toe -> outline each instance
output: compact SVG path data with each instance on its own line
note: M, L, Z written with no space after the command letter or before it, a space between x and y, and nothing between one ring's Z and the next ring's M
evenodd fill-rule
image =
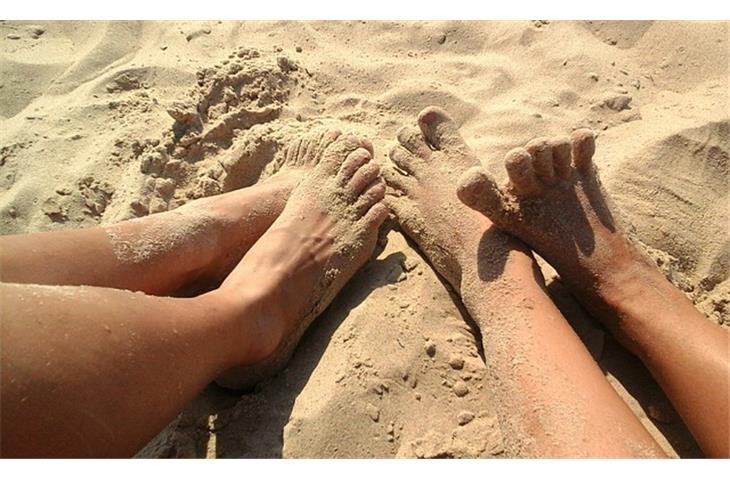
M465 143L459 132L456 123L445 110L438 107L431 106L426 108L419 113L418 118L418 123L423 135L431 146L436 149L441 150L452 148L460 148L465 146Z
M374 147L371 141L364 137L359 138L361 142L361 146L370 152L371 156L374 156Z
M370 208L363 217L363 222L367 231L374 229L377 230L387 218L389 213L389 210L383 202L378 202L373 205Z
M409 151L400 145L396 145L389 151L389 157L396 167L397 167L409 175L414 176L415 168L414 170L414 165L417 160L415 156Z
M420 130L409 126L405 126L398 130L397 136L398 142L407 150L413 154L424 159L428 159L431 154L431 150L427 144Z
M302 145L300 149L303 154L298 158L297 165L310 165L316 161L318 150L317 148L321 138L325 133L324 131L320 131L309 136L302 141Z
M350 180L346 188L352 196L354 199L359 195L375 181L380 179L380 168L378 164L374 162L370 162L365 164L357 170Z
M326 149L329 145L339 138L342 134L341 130L337 129L333 129L331 130L327 130L321 138L320 137L319 148L322 150Z
M306 153L308 146L312 140L312 136L304 136L299 141L296 149L293 149L294 163L296 165L303 165L305 161Z
M313 150L313 158L311 158L311 161L316 161L323 152L336 140L341 136L342 132L337 129L332 130L325 130L319 137L319 142L312 142L315 147Z
M551 147L547 138L539 138L528 143L525 148L532 157L533 161L532 163L533 169L538 178L547 185L551 185L555 183L555 174L553 164L553 155Z
M484 214L493 220L502 216L504 212L503 196L501 191L492 177L481 167L473 167L465 172L459 179L457 189L457 196L464 204L471 208Z
M516 193L526 196L540 193L542 188L536 175L532 165L533 163L531 155L523 148L516 148L508 153L505 160L505 166L512 186Z
M572 148L572 156L574 165L577 170L582 173L587 173L591 171L592 162L592 158L595 151L595 136L592 130L588 129L580 129L575 131L571 134Z
M366 164L372 159L371 153L364 148L361 147L348 155L342 165L337 175L337 184L340 186L344 186L348 184L359 169Z
M570 140L566 137L560 137L550 140L550 145L552 149L553 167L556 177L565 180L569 180L571 173L571 145Z
M326 148L322 156L322 163L324 163L330 168L338 170L349 154L359 149L364 149L372 155L372 144L362 137L351 134L341 135Z
M297 156L301 143L303 139L300 137L292 141L287 144L286 148L285 159L285 163L288 165L296 165Z
M386 188L384 182L380 179L376 179L365 189L359 197L355 205L356 210L358 215L361 216L365 215L370 209L374 205L384 199Z
M399 192L407 194L413 190L415 179L404 175L391 166L386 166L381 169L381 175L385 181L387 186Z

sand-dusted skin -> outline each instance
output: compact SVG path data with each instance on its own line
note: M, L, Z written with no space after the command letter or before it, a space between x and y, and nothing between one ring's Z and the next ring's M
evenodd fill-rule
M403 126L397 133L398 144L390 150L391 167L382 170L388 184L393 190L393 195L388 195L388 201L405 231L425 252L435 268L457 291L461 291L462 269L477 266L471 257L478 249L480 239L474 235L475 224L483 224L483 219L463 207L456 196L454 185L464 171L479 164L477 159L461 137L453 121L442 109L431 108L423 111L419 117L420 129L410 126ZM510 237L495 230L488 250L498 250L505 255Z
M470 22L456 21L412 22L68 22L0 21L2 48L0 102L0 229L3 235L109 225L137 214L174 209L179 202L253 185L273 151L283 145L290 130L304 131L321 122L363 132L375 143L379 161L394 139L394 126L412 122L425 101L443 105L463 126L462 133L476 153L493 166L510 149L538 136L553 136L586 125L600 132L598 158L602 182L660 266L706 315L727 328L730 321L730 280L728 276L728 156L727 111L728 53L728 22L572 22L550 21ZM388 252L368 262L366 273L350 280L345 297L316 321L319 327L287 371L256 393L241 397L232 418L231 397L211 387L185 408L184 421L173 422L160 438L160 448L146 451L141 456L356 457L414 456L410 443L425 438L440 448L423 449L426 457L446 450L456 436L479 450L480 438L499 438L499 424L480 437L473 422L461 428L455 418L464 407L487 419L495 415L492 405L422 401L441 395L441 368L422 369L422 337L446 336L462 316L411 243L406 245L399 231L388 231ZM652 381L633 389L630 376L612 369L605 349L606 375L669 455L689 457L701 454L673 412L653 416L650 408L660 392ZM160 160L155 153L174 139L168 109L183 101L192 109L210 99L205 130L226 133L216 139L202 139L203 158L184 148L193 128ZM381 381L353 366L352 353L371 358L379 376L403 370L418 380L419 403L406 393L381 395L365 392L362 381ZM406 265L419 265L390 286L388 272L401 251ZM382 326L401 318L389 331L408 328L409 342L388 341ZM215 129L232 112L235 116L244 109L255 110L228 131ZM98 265L99 252L86 250L75 256L77 266ZM560 302L570 303L569 319L581 322L582 312L560 287ZM369 401L382 409L381 422L371 422L362 411ZM294 182L268 206L280 214ZM161 273L175 272L184 262L177 259L159 264ZM386 443L383 431L391 418L396 426L395 442ZM487 378L488 370L473 357L474 378ZM64 258L40 259L46 272ZM256 184L245 197L268 209L252 192L262 192ZM225 195L238 212L249 203ZM201 427L210 417L217 417L214 432ZM431 326L448 311L450 316L436 332ZM261 224L245 222L238 224L247 233ZM262 119L257 107L278 109ZM261 431L279 433L262 442ZM129 204L142 205L142 211L132 212ZM239 227L230 223L226 239ZM212 92L218 78L224 88Z
M106 226L3 237L0 258L2 280L7 282L67 285L89 285L136 290L155 295L189 295L218 286L282 211L290 194L297 184L318 161L325 148L340 136L339 130L318 129L308 134L292 138L284 150L272 160L267 180L250 187L192 201L176 209ZM45 252L40 257L32 252Z
M564 457L587 456L662 456L661 450L607 382L595 362L545 292L544 281L530 252L522 243L494 227L488 218L476 216L456 197L456 185L461 174L479 163L460 135L453 119L442 109L429 106L418 115L419 129L404 127L398 134L399 143L389 152L393 167L384 171L384 177L395 193L387 199L403 227L438 271L460 294L465 306L481 332L489 376L487 382L498 412L505 446L510 456Z
M553 266L587 310L600 319L625 346L644 362L672 402L707 456L726 457L730 455L730 341L728 331L709 321L695 308L687 297L670 283L631 237L601 185L593 160L595 141L594 133L586 128L572 132L571 138L537 139L508 153L504 162L510 181L501 188L483 168L476 167L465 173L458 183L458 196L466 205L485 214L499 227L523 240Z
M382 202L385 192L378 165L372 161L373 148L369 141L353 135L345 135L338 138L322 152L317 164L293 192L283 212L223 283L218 291L227 299L246 298L247 302L252 298L256 299L258 321L253 323L255 331L244 333L244 341L255 339L254 349L244 349L256 355L240 359L245 366L232 369L216 381L228 388L245 389L281 369L288 360L305 329L331 302L336 294L370 256L375 246L378 229L387 216L388 210Z
M160 297L107 286L55 286L55 273L44 280L39 270L35 285L21 282L11 274L0 286L2 313L3 356L2 399L3 456L37 457L126 456L137 451L213 379L223 374L220 384L243 389L282 367L304 330L373 252L379 228L389 212L382 202L386 190L377 165L372 162L372 144L363 138L334 132L318 137L315 143L299 142L294 160L310 159L315 165L294 191L280 217L253 246L219 288L193 298ZM138 256L165 254L162 246L148 238L131 238L132 246L118 259L103 230L85 229L59 243L92 246L95 251L105 241L107 261L94 272L100 278L99 268L115 269L126 261L133 265L146 264ZM173 242L171 254L185 262L185 247ZM17 247L3 240L3 251ZM81 442L70 442L68 438L82 438ZM70 284L84 283L70 278ZM141 266L138 275L146 276ZM75 258L73 251L64 256Z
M487 215L497 226L525 241L561 273L561 277L573 290L581 293L584 299L600 299L596 292L608 282L622 283L625 275L632 274L637 265L651 266L652 262L631 240L621 219L616 217L608 196L604 192L592 159L595 149L594 133L587 129L573 131L571 138L534 139L523 148L512 149L506 156L505 165L509 178L508 186L499 188L489 174L479 166L467 171L460 180L457 194L465 204Z
M274 221L282 211L290 194L296 186L318 162L326 148L341 135L341 131L321 128L309 133L291 139L282 152L274 157L268 167L268 179L249 188L240 189L211 197L204 197L186 204L174 211L183 214L188 214L190 218L199 219L212 214L222 229L218 238L224 243L215 247L216 261L206 263L206 270L197 282L201 286L212 285L217 286L232 270L249 249ZM241 208L241 202L248 200L249 208Z

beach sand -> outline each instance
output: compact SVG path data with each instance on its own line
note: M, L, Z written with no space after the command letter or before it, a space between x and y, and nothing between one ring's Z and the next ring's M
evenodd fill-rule
M414 124L417 113L429 104L444 107L460 123L463 136L498 179L505 180L501 161L506 152L537 136L565 134L581 126L598 131L596 160L605 185L656 262L712 322L730 325L730 229L728 223L729 78L728 22L371 22L0 22L0 27L0 233L6 234L107 224L174 208L192 199L251 185L266 177L279 149L290 138L322 124L359 132L373 140L377 160L385 160L400 125ZM503 457L504 444L490 396L478 333L458 300L392 220L384 226L376 253L307 332L287 369L244 396L211 385L137 456L146 457ZM610 381L669 455L684 457L701 456L698 447L648 372L580 308L548 265L544 266L549 292L589 348ZM179 135L192 122L200 122L200 133ZM203 104L208 114L202 119L194 114Z

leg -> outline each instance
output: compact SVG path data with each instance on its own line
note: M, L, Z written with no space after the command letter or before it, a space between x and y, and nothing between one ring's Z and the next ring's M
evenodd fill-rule
M522 244L494 228L489 221L459 203L453 188L460 174L479 163L461 138L453 121L441 109L429 108L419 114L420 130L405 128L398 133L399 143L389 155L396 167L383 171L386 179L397 195L389 199L406 233L415 240L437 270L460 294L467 309L481 330L490 376L488 380L500 409L500 420L511 455L518 456L561 457L577 456L604 457L650 456L661 455L660 449L627 406L614 391L569 325L548 297L533 258Z
M623 344L643 361L662 387L706 454L715 457L730 457L730 337L727 331L704 318L681 292L674 288L631 239L601 185L592 161L595 146L592 131L580 130L573 133L572 139L535 140L524 149L515 149L508 155L506 164L511 182L502 189L480 168L467 172L461 179L458 193L463 202L488 216L496 225L520 238L553 265L584 306L605 324Z
M0 285L2 361L2 456L127 456L133 454L179 412L206 384L226 370L246 375L227 380L247 387L257 374L269 374L292 349L304 329L328 305L339 290L373 252L379 227L388 213L382 202L385 188L379 177L379 169L371 162L372 146L362 139L347 135L324 151L318 164L294 191L281 216L257 242L217 290L192 299L159 297L100 287L59 287L6 284Z
M3 282L61 285L91 285L134 290L156 295L172 295L191 282L204 283L220 282L281 212L292 189L300 179L304 170L310 170L323 150L340 135L338 131L321 131L292 142L279 166L281 171L264 183L216 196L195 200L175 210L105 227L37 233L0 237L0 271Z
M185 299L164 298L100 287L51 287L32 285L0 284L2 366L1 401L2 457L124 457L132 455L158 432L221 371L235 364L242 353L249 355L253 347L236 341L240 327L213 296Z

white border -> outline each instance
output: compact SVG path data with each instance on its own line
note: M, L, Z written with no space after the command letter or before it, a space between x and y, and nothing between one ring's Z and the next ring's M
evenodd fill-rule
M470 480L492 479L499 480L543 479L558 478L562 480L615 480L619 478L646 480L658 479L721 478L729 471L730 461L726 460L333 460L88 460L16 460L0 460L0 470L5 478L44 478L81 480L82 479L127 480L134 478L161 480L244 478L248 480L286 479L299 480L308 478L348 480L365 479Z
M369 0L362 2L331 2L306 0L228 1L218 0L159 2L147 0L124 0L120 2L103 2L43 0L24 2L5 2L2 14L6 19L247 19L253 20L286 18L302 20L321 19L657 19L730 19L729 3L716 0L693 0L689 2L642 2L634 0L615 0L600 2L515 1L453 0L432 1ZM244 477L248 479L289 478L296 480L309 477L346 479L363 478L373 479L391 478L424 480L434 478L441 480L494 478L498 479L549 478L554 475L562 479L616 480L617 476L641 479L704 478L730 470L730 461L681 460L665 461L549 461L545 460L525 461L514 460L408 461L383 460L367 461L299 461L208 461L134 460L48 461L0 460L0 470L5 478L53 478L126 480L136 477L158 479L215 479Z
M681 20L730 19L730 3L722 0L660 1L616 0L603 1L529 0L367 0L362 1L292 0L174 0L170 1L132 0L91 2L82 0L37 0L20 2L4 1L1 15L7 19L57 19L61 20L84 19L113 19L222 20L226 19L251 20L286 19L304 20L323 19L355 19L366 20L389 19L418 19L422 20L439 19L615 19L621 20L644 19Z

